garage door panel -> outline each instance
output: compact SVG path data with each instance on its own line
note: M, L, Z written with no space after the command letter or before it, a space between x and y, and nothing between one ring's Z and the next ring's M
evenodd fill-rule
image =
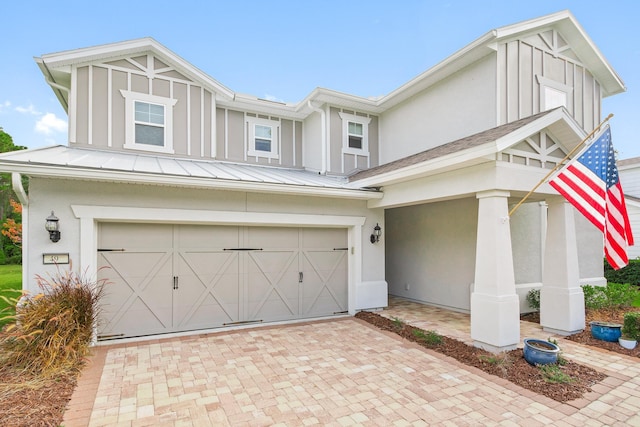
M157 333L162 329L171 326L172 316L171 272L170 253L140 253L112 252L100 254L99 259L100 264L109 267L100 270L99 277L107 280L102 301L100 321L100 335L118 335L129 331L133 334Z
M107 248L114 249L125 248L130 251L145 250L171 249L173 244L172 226L163 224L114 223L101 223L99 226L99 248Z
M324 248L328 249L339 248L345 248L348 244L347 234L345 229L325 228L306 228L301 229L302 243L302 247L307 248Z
M103 303L101 335L134 336L219 327L231 323L260 320L266 322L327 315L347 311L347 233L345 229L142 224L99 224L99 248L107 250L98 254L99 263L110 268L100 270L100 277L110 280Z
M302 312L303 316L325 315L347 311L347 301L348 303L346 282L347 274L347 256L346 251L336 250L312 250L304 251L303 264L306 274L302 294Z
M180 251L177 266L178 287L176 291L175 308L175 318L179 328L196 328L221 326L226 323L236 322L240 320L239 302L240 298L239 273L239 260L238 253L230 252L196 252Z
M100 335L105 336L115 335L116 336L140 336L167 332L167 329L171 327L171 307L166 310L151 310L148 303L139 298L135 298L127 310L114 317L108 330L104 330ZM134 329L130 325L135 325Z
M271 227L247 227L246 232L247 236L246 241L248 247L254 248L271 249L269 250L277 249L298 248L299 244L299 228Z
M220 251L226 248L234 248L240 246L240 227L233 226L193 225L181 225L177 227L176 236L176 246L184 250L187 248L194 250L203 249L209 251L217 250Z
M258 252L249 252L247 262L247 306L248 320L261 320L265 321L289 319L297 316L299 312L299 285L298 258L297 251L260 251Z

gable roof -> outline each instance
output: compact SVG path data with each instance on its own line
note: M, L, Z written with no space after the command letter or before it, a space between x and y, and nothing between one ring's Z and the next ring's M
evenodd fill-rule
M54 53L43 55L34 59L44 75L47 82L52 88L65 109L68 109L68 90L71 84L70 78L72 67L85 64L90 64L97 61L109 61L125 57L151 53L173 67L179 72L199 83L208 89L224 98L233 99L235 95L232 91L149 36L138 39Z
M65 109L69 103L67 99L72 65L88 64L97 61L105 61L137 54L152 53L184 74L220 96L219 102L254 111L297 118L303 118L315 111L310 103L321 104L328 103L375 114L380 114L436 83L482 58L496 51L498 44L532 32L554 29L560 32L576 54L599 82L605 97L625 91L623 82L569 11L560 12L491 30L452 55L386 95L375 98L367 98L318 87L298 103L280 103L234 92L183 59L150 37L44 55L34 59Z
M150 184L215 189L348 198L365 200L382 197L382 193L350 186L344 177L326 176L304 170L256 165L239 164L212 160L198 160L146 154L111 151L61 146L53 146L39 149L14 151L0 154L0 170L8 172L15 172L33 176L115 182Z
M404 181L493 160L498 152L502 151L545 128L549 128L552 132L563 144L568 151L580 143L586 134L566 110L562 106L552 110L543 112L469 136L456 140L392 162L359 172L350 177L350 182L359 187L378 187Z

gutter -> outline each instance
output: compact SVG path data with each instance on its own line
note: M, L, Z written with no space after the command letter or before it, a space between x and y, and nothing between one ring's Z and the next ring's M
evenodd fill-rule
M341 187L324 187L308 185L297 185L278 183L256 182L244 182L233 180L201 178L190 176L173 176L169 179L160 175L138 172L121 172L105 169L93 169L48 165L38 165L31 163L25 165L5 163L0 163L2 170L6 172L11 172L18 175L22 172L28 172L30 176L54 177L72 179L106 181L110 182L176 186L190 188L199 188L264 193L274 193L292 195L339 198L345 198L355 200L363 200L378 199L384 197L381 192L357 188Z
M322 175L326 175L327 169L327 146L326 123L326 112L322 109L318 107L313 106L310 100L307 101L309 107L314 111L320 113L321 117L321 142L322 160L322 164L320 174Z

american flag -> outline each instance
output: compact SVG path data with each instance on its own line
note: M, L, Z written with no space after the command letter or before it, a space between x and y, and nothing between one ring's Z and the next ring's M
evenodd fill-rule
M608 126L597 139L575 160L571 162L549 181L550 185L562 195L604 234L604 251L607 260L612 267L617 270L628 264L627 247L634 244L623 192L619 179L614 150L612 145L610 128Z

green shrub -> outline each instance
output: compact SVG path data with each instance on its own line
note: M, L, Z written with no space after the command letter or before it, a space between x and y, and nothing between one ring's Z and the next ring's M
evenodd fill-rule
M544 380L549 383L556 383L565 384L570 383L576 381L572 377L562 371L558 365L554 364L548 364L544 365L538 365L540 371L542 375Z
M588 285L583 285L582 288L584 294L585 306L588 309L600 309L605 307L607 303L607 298L604 291L604 287Z
M585 299L585 307L589 309L616 308L627 308L632 306L634 301L638 296L639 291L636 286L627 283L623 284L617 283L609 283L604 287L599 286L583 285L582 287Z
M640 312L627 312L624 316L623 326L621 332L624 337L638 341L640 341Z
M631 307L635 298L636 298L638 291L637 287L628 283L608 283L605 289L605 295L607 296L608 306L612 308L624 308Z
M413 333L416 338L421 341L428 345L436 345L441 344L443 340L442 336L435 331L431 330L427 331L424 331L420 329L413 329Z
M537 311L539 311L540 307L540 289L532 289L527 293L526 298L526 300L530 307L536 310Z
M7 325L0 336L0 364L18 370L47 377L54 376L60 372L79 368L88 352L98 314L98 305L102 292L104 281L92 282L82 276L70 271L58 273L48 279L36 275L37 284L43 292L27 298L17 307L13 322Z
M617 283L627 283L636 286L640 286L640 260L634 259L635 260L630 260L628 265L618 270L614 270L605 259L604 264L604 275L608 282Z

